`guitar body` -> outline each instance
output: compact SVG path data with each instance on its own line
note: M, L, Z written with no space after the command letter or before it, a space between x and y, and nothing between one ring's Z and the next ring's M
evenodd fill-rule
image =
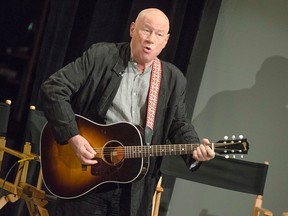
M51 193L59 198L70 199L78 197L106 183L129 183L144 177L148 169L149 163L149 157L139 158L125 158L125 146L141 146L144 144L142 135L139 129L132 124L125 122L108 125L104 125L98 124L76 114L76 119L81 135L86 138L91 145L97 152L96 158L98 164L91 166L83 166L75 155L69 144L59 145L54 139L50 128L47 123L42 130L40 148L41 164L44 184Z
M123 122L107 125L98 124L81 116L77 115L75 116L78 126L81 135L86 138L97 153L95 157L99 164L91 166L85 166L80 163L69 144L59 145L54 139L50 128L48 124L44 125L41 135L40 154L43 177L44 184L51 193L57 197L65 199L72 199L83 195L94 189L96 190L101 189L101 185L109 183L129 183L139 180L144 177L148 170L149 166L149 157L154 156L185 155L191 154L200 144L158 144L147 146L144 142L141 131L131 123ZM218 154L229 154L229 152L234 154L247 154L249 147L248 141L241 136L237 139L228 140L228 138L214 143L207 144Z

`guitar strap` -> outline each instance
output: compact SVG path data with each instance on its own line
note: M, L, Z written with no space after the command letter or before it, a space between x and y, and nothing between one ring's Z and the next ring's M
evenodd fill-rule
M160 87L162 72L161 62L160 59L156 58L153 62L150 80L150 86L148 96L148 103L146 117L145 137L145 141L147 145L150 145L151 143L153 132L155 118L158 99L158 98Z

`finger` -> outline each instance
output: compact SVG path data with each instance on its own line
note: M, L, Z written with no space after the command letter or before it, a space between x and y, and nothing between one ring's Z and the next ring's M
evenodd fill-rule
M87 165L92 165L98 163L97 159L96 161L95 159L95 155L91 153L84 148L84 150L83 148L80 156L81 163Z
M204 144L202 144L198 147L198 151L200 156L202 160L206 160L207 156L207 152L206 147Z
M82 164L87 165L94 165L98 163L98 161L94 159L91 159L83 158L81 161Z
M193 158L198 161L202 161L203 159L202 150L201 152L201 148L199 145L193 152Z
M81 156L82 158L87 160L91 160L95 158L95 154L94 154L90 152L85 149L84 149L81 154Z
M86 150L91 154L93 155L93 157L97 154L93 147L88 143L86 143L85 146ZM91 156L90 158L92 158Z
M193 152L193 159L197 161L200 161L197 153L197 152L196 148Z
M208 145L206 144L210 144L210 143L209 139L205 138L203 138L202 141L202 143Z
M208 154L209 158L214 158L215 156L215 151L210 148L209 146L205 146L206 148L207 156Z
M193 152L193 157L195 160L202 161L207 161L215 157L215 153L209 146L202 144L194 151L196 152Z
M211 149L213 148L209 145L207 145L211 143L210 142L207 138L204 138L202 141L205 146L206 150L206 155L208 160L213 158L215 157L215 153L214 149Z

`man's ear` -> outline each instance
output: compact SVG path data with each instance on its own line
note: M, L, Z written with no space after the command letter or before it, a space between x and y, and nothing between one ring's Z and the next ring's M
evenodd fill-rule
M168 42L170 35L171 34L167 34L165 40L164 44L163 49L167 46L166 45Z
M167 34L166 37L166 43L167 43L170 37L170 34Z
M134 31L135 27L135 22L132 22L130 26L130 36L131 38Z

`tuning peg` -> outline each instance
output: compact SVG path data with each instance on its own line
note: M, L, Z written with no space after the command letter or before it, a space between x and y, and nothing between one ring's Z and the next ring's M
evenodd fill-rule
M239 139L243 139L244 136L243 135L239 135Z

